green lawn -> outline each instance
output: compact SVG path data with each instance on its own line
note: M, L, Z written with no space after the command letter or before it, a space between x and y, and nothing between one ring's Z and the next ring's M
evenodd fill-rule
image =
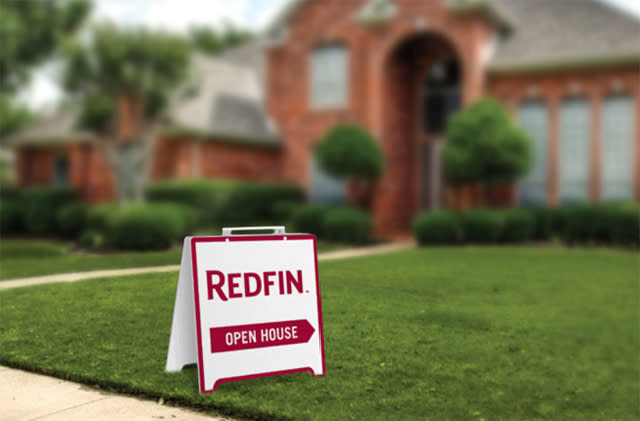
M199 396L195 367L176 374L165 374L164 369L177 277L175 273L16 289L0 292L0 361L4 364L42 372L119 391L159 398L232 416L256 418L336 419L548 419L631 420L640 417L640 350L638 254L623 251L525 248L461 248L421 250L320 264L326 348L327 377L315 379L304 373L223 384L214 395Z
M4 240L0 240L0 281L18 278L61 273L90 271L95 270L129 268L153 266L176 265L180 264L182 249L178 248L172 250L151 252L113 252L101 254L77 253L68 253L71 244L57 241L29 240ZM324 242L318 242L318 252L324 252L342 248L342 246Z

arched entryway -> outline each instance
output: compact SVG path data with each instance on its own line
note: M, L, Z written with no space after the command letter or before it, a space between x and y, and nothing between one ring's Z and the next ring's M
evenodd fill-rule
M398 43L388 55L383 65L383 90L384 94L382 136L387 166L387 170L383 184L381 203L388 207L385 225L391 225L393 231L407 230L412 218L422 209L435 209L441 207L443 191L442 169L440 157L447 121L461 106L463 65L452 43L439 34L426 32L414 35Z

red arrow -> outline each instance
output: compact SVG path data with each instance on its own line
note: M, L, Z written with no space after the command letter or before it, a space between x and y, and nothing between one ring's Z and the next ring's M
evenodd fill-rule
M211 352L216 353L258 348L305 343L309 341L315 331L312 325L306 319L267 323L232 326L220 327L210 329L211 342Z

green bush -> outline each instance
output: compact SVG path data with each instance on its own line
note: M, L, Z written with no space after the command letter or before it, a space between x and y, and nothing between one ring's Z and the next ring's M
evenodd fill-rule
M90 206L87 211L86 224L87 229L104 233L108 230L110 217L115 213L118 208L115 203L108 202Z
M475 243L496 243L501 237L504 224L504 217L498 212L487 209L474 209L466 212L461 215L464 237L465 241Z
M244 183L234 188L229 196L228 200L225 204L221 213L219 223L227 225L249 225L267 223L278 223L274 213L274 205L279 202L293 202L302 203L304 200L304 192L299 187L292 185L268 184Z
M39 235L58 233L59 229L56 219L56 214L61 207L76 200L76 194L72 189L64 187L47 187L37 187L26 189L21 193L21 203L23 207L23 215L25 227L28 233Z
M343 178L356 177L367 179L375 179L383 173L383 156L378 142L362 127L351 124L339 124L328 131L317 147L315 152L319 165L329 173Z
M494 185L511 183L530 169L532 158L532 149L531 142L527 134L515 124L506 109L496 100L489 98L482 98L453 116L447 127L446 142L443 152L443 158L445 177L452 184L461 184L477 182Z
M363 244L371 241L371 236L372 224L371 217L366 213L362 211L350 208L337 208L327 211L325 218L325 226L327 239L334 242L352 244Z
M145 204L135 204L118 209L110 218L109 224L108 241L115 248L127 250L153 250L166 249L176 242L184 231L183 216L177 208L165 205Z
M155 183L149 186L146 191L147 199L152 202L169 202L188 205L197 210L198 214L198 223L203 226L220 225L219 221L220 215L232 192L237 186L237 182L222 180L174 180L165 182Z
M459 242L461 238L461 227L459 218L453 213L446 211L435 211L433 212L426 212L420 215L413 223L413 230L419 244L425 245L428 244L454 244Z
M86 227L88 208L85 204L79 203L68 203L57 210L56 217L57 224L60 233L67 237L74 238L83 231Z
M0 202L0 234L4 235L9 234L13 234L22 232L24 228L23 224L22 211L19 200L13 199L3 199Z
M501 237L502 241L508 243L523 243L531 241L533 237L535 228L535 219L532 213L526 210L520 209L513 209L509 210L503 211L503 227Z
M273 217L277 223L284 223L288 221L291 221L296 211L302 206L299 202L289 201L281 201L273 204Z
M102 232L89 229L83 232L79 237L77 242L80 247L88 249L98 248L103 246L105 242L104 235Z
M302 203L304 199L304 193L299 187L291 185L250 183L246 182L195 180L197 181L173 181L154 184L147 189L147 198L153 202L169 202L188 205L195 209L198 214L198 226L247 225L266 223L280 223L274 209L275 204L281 202L291 202Z
M297 232L314 234L319 238L325 238L326 234L325 219L326 215L329 210L327 206L309 204L300 206L293 211L292 220L292 224L295 231Z
M533 220L533 234L532 238L536 240L543 241L550 240L553 232L552 227L552 210L546 207L533 207L525 209L531 214Z
M632 246L636 247L640 245L640 205L636 204L624 204L613 208L609 214L608 220L609 236L610 240L613 244L625 246Z

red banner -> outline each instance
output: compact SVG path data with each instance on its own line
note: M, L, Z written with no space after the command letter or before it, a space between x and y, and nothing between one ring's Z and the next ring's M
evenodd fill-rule
M297 320L267 323L221 327L213 328L210 329L211 343L211 352L216 353L286 345L300 344L308 342L313 335L315 330L307 320Z

